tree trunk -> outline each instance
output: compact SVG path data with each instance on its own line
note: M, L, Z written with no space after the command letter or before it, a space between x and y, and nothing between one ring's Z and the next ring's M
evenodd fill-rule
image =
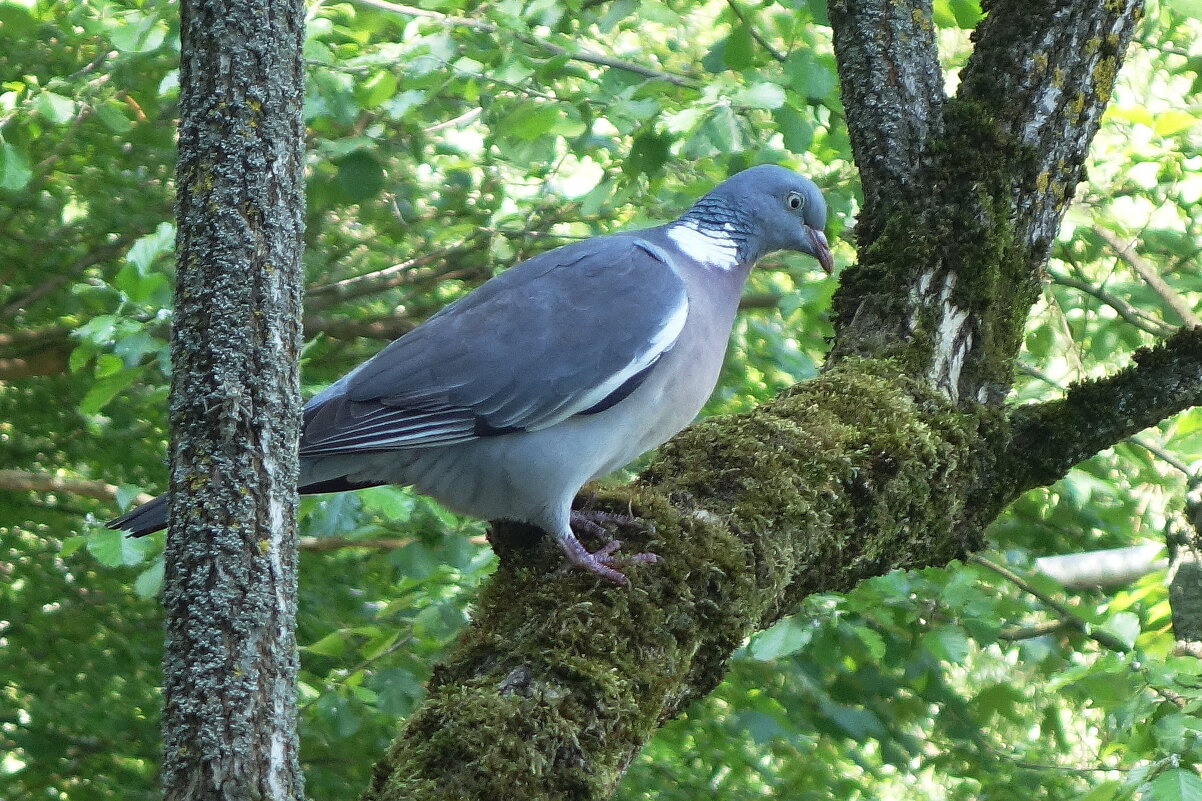
M298 370L303 212L302 48L304 5L298 0L185 0L181 5L181 117L177 174L177 279L172 350L170 478L171 507L163 601L167 615L164 666L164 783L166 799L302 799L295 726L296 443L300 417Z
M653 550L664 562L631 569L632 589L609 586L583 573L555 576L560 557L551 544L524 551L506 526L493 530L502 565L480 598L475 620L431 679L429 695L377 767L365 799L602 799L611 794L629 763L658 726L719 683L731 653L749 634L776 621L809 592L846 590L865 578L897 568L941 565L981 547L983 529L1020 491L1058 479L1073 463L1202 399L1202 329L1184 330L1115 376L1076 386L1062 401L1010 411L1003 406L1026 318L1037 295L1041 272L1142 7L1138 0L1026 0L989 6L955 97L944 97L929 2L837 0L830 7L849 129L864 188L865 206L857 226L859 263L843 273L835 303L836 339L825 372L751 413L694 425L667 445L635 485L599 499L607 508L632 511L655 525L649 536L624 538L630 551Z

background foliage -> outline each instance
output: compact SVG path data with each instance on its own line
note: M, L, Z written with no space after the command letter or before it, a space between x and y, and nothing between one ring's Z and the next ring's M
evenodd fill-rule
M824 3L499 0L480 11L460 2L428 2L420 9L362 0L311 5L309 25L306 383L313 391L500 268L570 239L667 220L727 173L765 160L808 172L827 192L837 258L849 261L858 187L843 123ZM94 524L163 485L172 256L171 193L179 47L176 4L155 0L0 1L0 561L0 798L141 799L157 796L160 535L131 541ZM1201 799L1202 662L1175 652L1163 572L1117 591L1066 591L1031 569L1038 556L1178 538L1189 530L1202 468L1202 411L1193 410L1091 460L1055 486L1028 493L993 526L987 561L875 578L846 596L821 596L744 647L721 689L662 731L628 773L621 799L780 798ZM1202 6L1195 0L1151 4L1048 269L1044 298L1031 320L1013 403L1056 397L1073 380L1105 373L1194 314L1199 306L1202 178ZM433 663L468 616L476 587L493 565L478 522L461 519L404 490L387 488L304 500L301 605L303 757L312 798L355 798L400 717L414 707ZM706 413L740 410L817 371L829 327L823 316L835 284L802 258L772 257L754 274L721 385ZM953 85L980 7L964 0L940 0L934 5L947 81ZM1066 616L988 566L1002 564L1069 608Z

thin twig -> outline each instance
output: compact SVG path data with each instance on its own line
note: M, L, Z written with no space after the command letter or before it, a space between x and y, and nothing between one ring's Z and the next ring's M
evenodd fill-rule
M1054 620L1028 626L1012 626L998 632L996 636L998 640L1017 641L1031 639L1055 633L1064 629L1072 627L1072 624L1065 620L1058 618Z
M69 282L89 267L115 257L120 254L148 231L137 230L123 234L111 243L94 248L74 262L27 292L23 295L0 308L0 318L9 317Z
M1095 298L1111 308L1130 324L1158 338L1166 337L1175 330L1174 326L1150 316L1136 308L1126 301L1087 282L1066 276L1052 273L1050 277L1053 283L1083 292Z
M535 37L514 32L515 39L536 46L553 55L567 56L571 60L618 69L656 80L662 80L682 87L699 88L700 84L693 79L657 70L643 65L588 51L573 51ZM498 33L503 30L497 25L481 20L454 16L406 5L389 2L385 0L354 0L358 3L399 14L429 19L450 27L463 27L486 33Z
M1167 284L1160 275L1156 268L1139 255L1129 243L1125 243L1111 232L1099 226L1092 226L1093 232L1107 244L1123 262L1127 264L1179 317L1188 326L1202 326L1202 320L1176 290Z
M415 274L419 269L438 263L444 263L454 257L468 252L478 245L482 236L479 232L454 245L426 252L405 261L380 269L327 284L307 289L307 307L311 310L320 310L342 301L413 283L418 278Z
M1072 608L1037 589L1018 574L978 554L968 555L967 561L980 565L998 574L1053 609L1066 624L1079 631L1104 647L1123 653L1130 651L1130 647L1118 638L1101 629L1096 628L1079 616Z
M737 4L735 0L727 0L727 5L738 19L741 24L745 26L754 40L767 51L770 56L775 60L782 63L787 59L787 55L776 50L759 32L754 26L749 23L741 8Z

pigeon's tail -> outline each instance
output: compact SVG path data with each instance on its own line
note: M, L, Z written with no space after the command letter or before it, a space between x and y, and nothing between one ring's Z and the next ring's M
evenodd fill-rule
M167 494L164 493L118 517L106 522L106 528L127 531L134 537L142 537L167 527ZM330 480L310 483L298 489L301 495L346 491L381 485L387 482L352 481L343 477Z
M128 531L133 537L141 537L167 527L167 494L162 494L150 501L137 507L105 524L107 528Z

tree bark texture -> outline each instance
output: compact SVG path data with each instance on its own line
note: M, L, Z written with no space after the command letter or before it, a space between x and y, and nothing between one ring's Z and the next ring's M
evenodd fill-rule
M663 563L630 568L631 590L606 585L583 573L557 574L561 558L552 544L524 548L511 526L493 528L502 566L482 594L475 620L430 682L429 695L377 767L365 799L603 799L612 793L625 769L656 728L719 683L731 653L749 634L778 620L809 592L842 590L893 569L945 564L982 546L984 527L1024 489L1056 480L1076 462L1169 415L1202 402L1202 329L1184 329L1109 378L1079 385L1058 402L1014 409L1004 407L1024 323L1036 298L1042 268L1141 10L1137 0L1026 0L989 6L956 96L944 97L928 1L836 0L829 6L853 147L863 177L866 203L858 229L859 262L844 272L836 299L836 340L823 374L747 414L701 422L668 443L636 483L593 500L604 508L633 512L653 524L644 537L622 535L630 551L652 550Z
M166 799L301 799L303 794L295 730L296 441L300 418L299 369L303 194L302 61L304 6L299 0L185 0L181 4L181 117L177 174L177 278L172 348L170 479L171 506L163 598L166 626L163 781Z

